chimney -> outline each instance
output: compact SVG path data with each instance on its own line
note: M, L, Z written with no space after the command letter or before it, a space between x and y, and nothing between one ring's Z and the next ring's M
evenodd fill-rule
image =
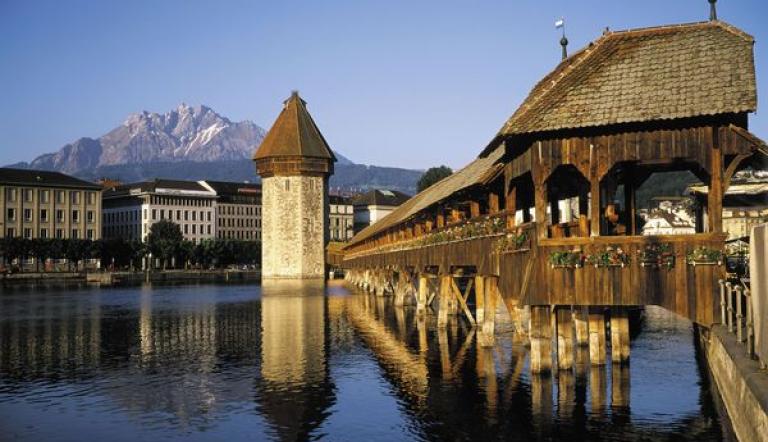
M710 21L714 21L717 20L716 3L717 0L708 0L710 5L710 18L709 16Z

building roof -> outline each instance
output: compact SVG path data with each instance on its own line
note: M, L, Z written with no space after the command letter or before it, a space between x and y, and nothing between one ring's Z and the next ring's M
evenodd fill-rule
M204 183L211 187L215 191L217 195L227 195L248 194L261 193L261 185L257 183L234 182L216 181L205 180Z
M405 202L380 220L362 230L352 238L350 244L355 244L391 227L399 224L434 204L446 199L457 192L477 184L484 183L497 175L501 165L496 163L503 157L505 149L501 146L492 151L488 156L478 158L460 170L434 184Z
M345 196L341 195L329 195L329 202L330 204L339 205L352 205L352 198L350 197Z
M157 178L153 180L138 182L120 185L110 189L105 194L106 197L130 193L133 190L138 190L141 192L176 191L194 192L204 196L207 194L214 195L212 191L207 188L197 181L174 180Z
M258 160L273 157L308 157L326 159L336 161L335 156L307 110L305 101L299 97L298 92L294 91L290 97L284 103L284 107L275 122L254 154L253 159Z
M59 172L28 169L0 168L0 183L14 185L39 186L64 187L75 188L102 189L99 184L82 180Z
M399 206L409 199L411 198L411 196L401 192L393 190L381 189L374 189L362 194L358 195L352 199L352 204L355 206L370 206L374 205L383 206L390 206L394 207Z
M756 110L757 100L752 37L731 25L716 21L647 28L605 33L595 41L566 59L536 85L522 104L501 129L500 136L585 127L752 111Z

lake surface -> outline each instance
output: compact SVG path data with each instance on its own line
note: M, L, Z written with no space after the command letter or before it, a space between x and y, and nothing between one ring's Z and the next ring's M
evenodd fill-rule
M334 283L327 288L312 286L204 285L164 285L105 288L4 288L0 294L0 440L50 441L233 440L598 440L721 441L725 425L715 412L705 367L697 360L692 325L660 309L648 309L641 329L632 342L631 366L624 368L592 368L582 363L572 372L550 377L530 376L527 350L499 310L495 348L477 347L474 332L455 317L447 330L438 333L433 316L424 325L415 320L413 308L395 309L389 300L351 292Z

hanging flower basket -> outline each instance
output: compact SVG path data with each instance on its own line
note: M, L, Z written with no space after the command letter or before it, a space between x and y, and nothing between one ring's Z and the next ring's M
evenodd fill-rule
M720 250L703 247L699 247L690 252L686 256L686 261L688 265L696 266L699 265L723 265L723 252Z
M630 256L619 246L608 246L602 251L591 254L586 257L586 263L595 267L595 268L602 267L621 267L623 268L629 265L630 261Z
M510 233L500 239L496 243L496 251L500 253L511 251L526 250L530 249L530 239L525 231L519 234Z
M550 265L553 269L560 268L582 268L584 261L584 257L580 251L554 251L550 253L549 258Z
M638 250L639 259L641 267L646 268L655 268L657 269L663 267L670 269L674 267L675 263L675 256L672 250L671 244L667 243L662 243L660 244L648 244L642 251Z

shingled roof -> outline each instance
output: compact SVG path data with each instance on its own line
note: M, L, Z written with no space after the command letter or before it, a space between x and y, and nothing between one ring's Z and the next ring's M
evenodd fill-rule
M369 206L373 205L386 206L399 206L412 197L407 194L398 191L382 189L373 189L354 198L352 202L353 206Z
M294 91L290 97L284 103L284 107L277 119L254 154L253 159L258 160L273 157L308 157L337 160L306 108L306 102L300 98L298 92Z
M16 185L23 186L45 186L75 188L101 189L101 186L96 183L85 181L59 172L28 169L4 168L0 168L0 184Z
M357 243L366 239L393 226L400 224L421 211L437 203L446 199L457 192L477 184L483 183L498 172L501 165L497 163L504 153L504 146L494 149L488 156L478 158L462 169L434 184L405 202L380 220L362 230L352 238L350 245Z
M624 123L754 111L757 103L752 37L737 28L719 21L697 23L609 32L565 60L535 86L523 103L501 129L500 136Z

